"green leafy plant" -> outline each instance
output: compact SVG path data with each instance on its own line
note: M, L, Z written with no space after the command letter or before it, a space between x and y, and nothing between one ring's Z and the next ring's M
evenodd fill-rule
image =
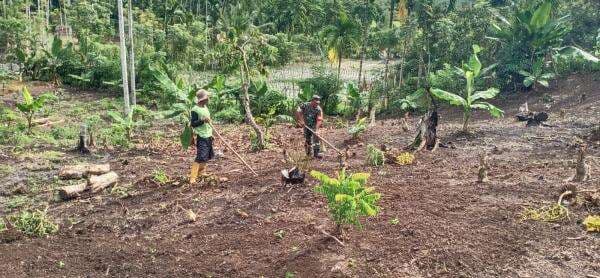
M360 117L360 114L366 106L368 99L368 95L365 93L361 92L357 86L353 83L349 83L347 87L347 96L349 104L349 105L351 109L349 112L356 114L357 118Z
M376 147L370 144L367 147L367 161L369 165L374 166L380 166L384 165L385 160L385 156L383 151Z
M523 85L528 88L532 88L535 92L537 84L541 85L545 87L549 87L549 81L554 78L555 75L551 73L543 73L543 61L544 60L540 59L533 65L531 73L524 70L520 70L519 72L524 78Z
M360 221L360 216L371 217L376 216L380 209L377 204L382 195L375 192L374 187L367 187L367 181L370 175L366 173L358 173L347 175L343 169L338 174L337 178L332 178L318 171L311 171L311 176L321 183L314 188L315 192L322 194L326 197L330 215L337 226L337 230L340 234L344 224L351 224L358 227L362 227Z
M155 170L153 174L153 180L158 183L162 185L167 184L170 180L169 176L168 176L164 170L160 169L161 170Z
M481 109L489 112L494 117L499 117L503 116L504 112L495 106L487 102L482 101L480 100L494 99L500 91L495 88L491 88L484 91L475 91L475 78L479 77L482 69L482 65L477 55L482 49L477 45L473 45L473 53L470 58L468 63L464 63L462 69L458 69L466 79L465 97L436 88L431 88L431 94L437 98L447 102L452 105L458 106L463 109L463 132L468 133L469 123L474 109Z
M58 225L54 223L50 218L45 211L37 210L33 212L29 211L22 211L20 214L9 217L11 224L18 230L29 236L41 237L55 233L58 231Z
M22 112L25 116L27 121L28 133L30 133L32 126L33 118L36 112L40 111L44 106L46 102L49 98L49 94L43 94L37 97L33 97L30 93L26 86L22 91L23 101L16 104L18 110Z
M349 134L351 135L353 139L358 139L367 129L367 125L366 118L361 118L352 126L348 129Z
M128 113L130 115L124 116L119 112L114 111L110 111L106 114L113 120L113 127L121 129L125 131L127 139L131 140L134 131L136 127L140 126L144 123L134 120L133 113Z

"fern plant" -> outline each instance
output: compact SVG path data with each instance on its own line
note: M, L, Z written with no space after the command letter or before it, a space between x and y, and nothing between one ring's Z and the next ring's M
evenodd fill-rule
M348 129L349 134L351 135L353 139L358 139L367 129L367 127L366 118L361 118L352 126Z
M330 215L337 227L337 232L341 235L343 225L350 224L360 228L362 227L360 220L360 216L369 217L373 217L377 215L380 209L377 204L382 194L376 193L374 187L367 187L367 181L370 175L367 173L358 173L347 175L343 169L338 174L337 178L332 178L323 173L316 171L311 171L311 176L321 183L314 188L315 192L322 194L326 197Z
M27 121L28 127L28 133L32 132L31 131L33 118L36 112L40 111L44 106L46 102L49 98L49 94L43 94L37 97L33 97L30 93L26 86L22 91L23 101L16 104L18 110L22 112L25 116Z
M466 80L465 95L463 96L435 88L431 89L432 96L447 102L452 105L458 106L463 109L463 132L468 133L469 123L474 109L481 109L489 112L494 117L501 117L504 113L502 110L491 104L482 100L494 99L498 95L499 90L495 88L491 88L484 91L475 91L475 78L479 77L482 71L482 65L477 55L482 49L477 45L473 45L473 53L468 62L463 64L463 68L459 70Z
M378 148L374 146L369 144L367 147L367 161L369 165L374 166L383 166L385 161L385 155L383 151Z

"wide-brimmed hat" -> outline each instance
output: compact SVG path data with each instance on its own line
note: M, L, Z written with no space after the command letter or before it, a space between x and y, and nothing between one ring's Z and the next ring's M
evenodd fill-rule
M206 100L209 98L209 92L203 89L201 89L196 92L197 100L198 102Z

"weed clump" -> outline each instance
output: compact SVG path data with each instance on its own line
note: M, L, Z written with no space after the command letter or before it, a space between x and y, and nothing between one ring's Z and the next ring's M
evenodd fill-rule
M412 153L406 152L404 152L395 157L395 163L399 165L409 165L413 164L415 157Z
M6 229L6 224L4 220L5 219L0 218L0 233L4 232L7 228Z
M368 145L367 148L367 163L372 166L383 166L385 161L385 155L383 151L376 147L372 145Z
M55 233L58 231L58 225L54 223L47 214L46 211L40 211L38 210L33 212L27 211L22 211L20 214L11 216L10 221L15 228L28 236L41 237Z
M569 217L569 213L568 209L564 206L560 204L555 204L549 207L547 206L536 209L532 208L527 208L523 211L522 216L522 220L530 220L546 222L557 222L565 219Z
M585 226L587 231L590 232L600 232L600 216L598 215L592 216L594 215L590 215L586 217L586 218L583 222L584 226Z

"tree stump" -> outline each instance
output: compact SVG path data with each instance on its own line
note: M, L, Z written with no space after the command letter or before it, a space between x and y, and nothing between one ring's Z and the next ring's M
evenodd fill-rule
M72 199L77 197L82 193L88 189L88 185L87 182L84 182L79 184L75 185L61 187L58 191L58 195L60 199L64 201Z
M115 185L118 181L118 174L115 172L109 172L107 173L102 175L96 176L91 176L89 179L89 185L93 193L96 193L101 191L110 186Z
M587 164L586 160L587 150L587 146L583 145L582 144L579 151L577 164L576 169L576 173L572 180L572 181L577 182L584 182L590 179L590 165Z
M79 137L79 141L77 149L81 154L88 154L91 152L90 151L87 145L87 125L85 124L84 123L81 127Z
M480 164L478 176L478 182L481 183L487 183L489 180L488 176L488 172L490 168L488 164L488 160L487 155L488 154L484 153L480 155Z
M420 151L425 148L430 151L435 151L439 145L439 141L437 137L437 128L439 120L439 116L435 108L426 114L421 120L419 125L418 132L413 142L406 148L409 150L416 151L414 152Z

